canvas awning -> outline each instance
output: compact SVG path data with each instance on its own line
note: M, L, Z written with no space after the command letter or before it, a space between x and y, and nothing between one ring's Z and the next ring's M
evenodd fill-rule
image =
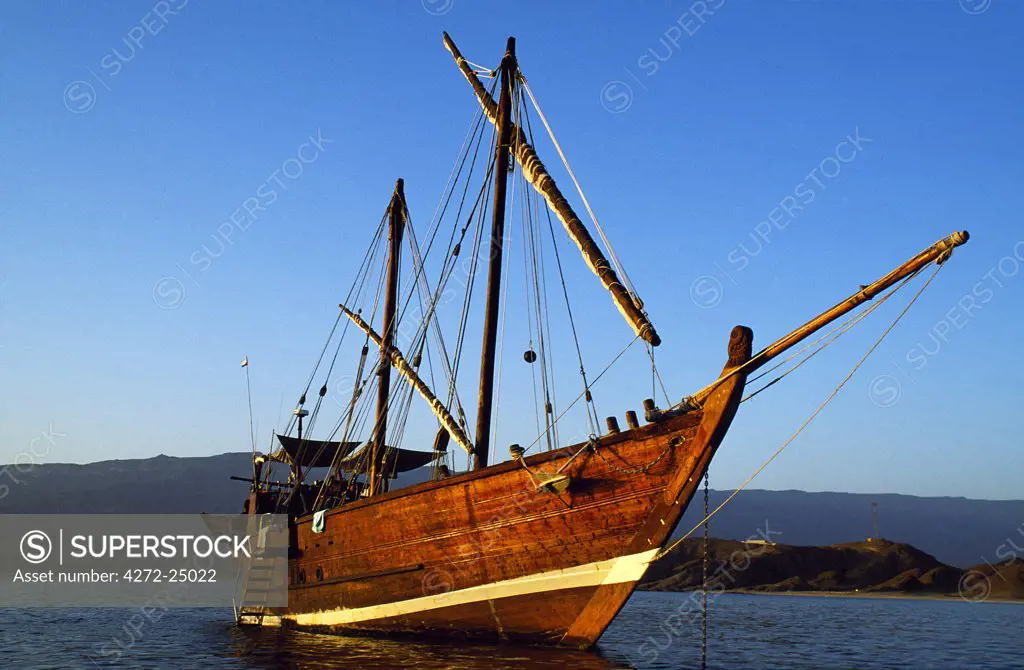
M389 447L385 451L383 462L383 471L389 474L411 471L424 466L431 462L438 455L433 452L425 452L399 448ZM344 459L339 466L340 470L361 474L365 474L369 466L369 457L364 449Z
M342 460L361 446L362 442L346 442L313 440L304 438L300 440L296 437L276 435L282 448L270 455L271 460L303 467L330 467L336 458Z

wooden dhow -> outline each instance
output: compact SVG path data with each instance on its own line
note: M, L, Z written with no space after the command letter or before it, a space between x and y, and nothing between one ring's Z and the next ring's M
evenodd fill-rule
M453 217L456 223L434 285L427 282L425 258L435 239L421 248L412 230L402 181L398 182L371 248L385 249L376 290L353 288L327 341L330 345L342 320L362 338L352 385L344 390L341 414L326 439L311 439L315 419L328 413L326 381L309 412L304 391L278 449L255 457L248 513L289 513L289 606L270 609L242 600L238 623L346 633L425 635L589 647L595 643L628 599L647 568L665 546L699 486L736 413L751 373L878 295L894 291L929 264L942 262L969 237L966 232L953 234L755 354L751 329L738 325L731 333L721 374L706 387L663 410L647 399L643 425L628 411L625 430L610 416L605 427L569 447L557 445L558 418L545 371L536 403L541 434L531 447L510 446L511 460L490 464L501 319L509 173L514 166L563 226L640 341L655 347L661 341L635 291L610 262L537 156L524 121L525 97L512 38L500 65L492 72L469 63L446 34L443 41L474 90L482 110L469 138L486 145L484 126L493 126L486 169L477 172L478 180L490 184ZM472 432L458 395L457 377L470 309L466 297L454 347L436 332L431 351L427 333L438 326L438 304L451 285L464 239L488 265L476 430ZM532 318L538 323L523 359L532 367L551 359L535 274ZM437 434L404 430L415 397L425 400ZM409 247L413 280L407 294L400 291L403 236ZM391 485L398 473L422 471L430 464L428 480L398 488ZM468 471L452 474L450 441L466 452ZM524 258L539 266L530 249L540 235L524 223ZM400 336L411 303L423 306L410 336ZM584 405L593 406L593 388L580 357ZM479 76L494 76L501 92L496 102ZM426 379L446 378L448 393L435 393ZM274 481L272 472L278 462L287 465L288 481ZM523 193L512 193L534 218L541 216ZM490 205L490 240L483 236L486 205ZM391 388L392 369L408 383ZM535 444L550 445L548 450L526 455ZM465 233L477 222L476 242ZM322 352L314 374L329 360ZM413 441L419 450L399 446Z

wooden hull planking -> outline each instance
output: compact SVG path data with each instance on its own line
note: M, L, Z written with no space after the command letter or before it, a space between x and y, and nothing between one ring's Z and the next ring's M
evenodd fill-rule
M699 411L662 418L638 428L597 438L591 449L586 442L437 481L428 482L339 507L327 513L324 533L313 533L311 516L296 519L293 531L294 556L289 562L289 605L252 620L263 624L345 633L412 634L590 647L595 643L630 596L647 567L667 541L685 511L735 414L744 386L745 374L734 374L713 390ZM726 373L751 358L751 331L739 326L733 331ZM560 494L539 490L532 475L560 472L570 478L569 488Z

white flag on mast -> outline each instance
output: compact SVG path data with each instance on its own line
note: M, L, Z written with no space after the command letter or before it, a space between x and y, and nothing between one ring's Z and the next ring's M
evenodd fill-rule
M241 367L247 367L248 365L249 364L247 354L241 364Z

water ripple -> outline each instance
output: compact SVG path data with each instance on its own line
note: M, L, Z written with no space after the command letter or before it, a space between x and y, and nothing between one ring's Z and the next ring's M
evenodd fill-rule
M200 609L168 611L151 621L130 610L0 610L0 641L5 666L27 670L109 669L124 670L182 669L275 670L343 668L421 670L517 670L524 668L622 669L661 670L700 667L701 616L695 601L688 594L636 593L594 651L587 652L505 645L443 644L407 640L354 638L274 630L254 631L233 627L229 611ZM709 667L716 668L956 668L967 667L997 670L1024 669L1023 608L1013 604L973 604L960 601L725 595L712 599L709 632Z

